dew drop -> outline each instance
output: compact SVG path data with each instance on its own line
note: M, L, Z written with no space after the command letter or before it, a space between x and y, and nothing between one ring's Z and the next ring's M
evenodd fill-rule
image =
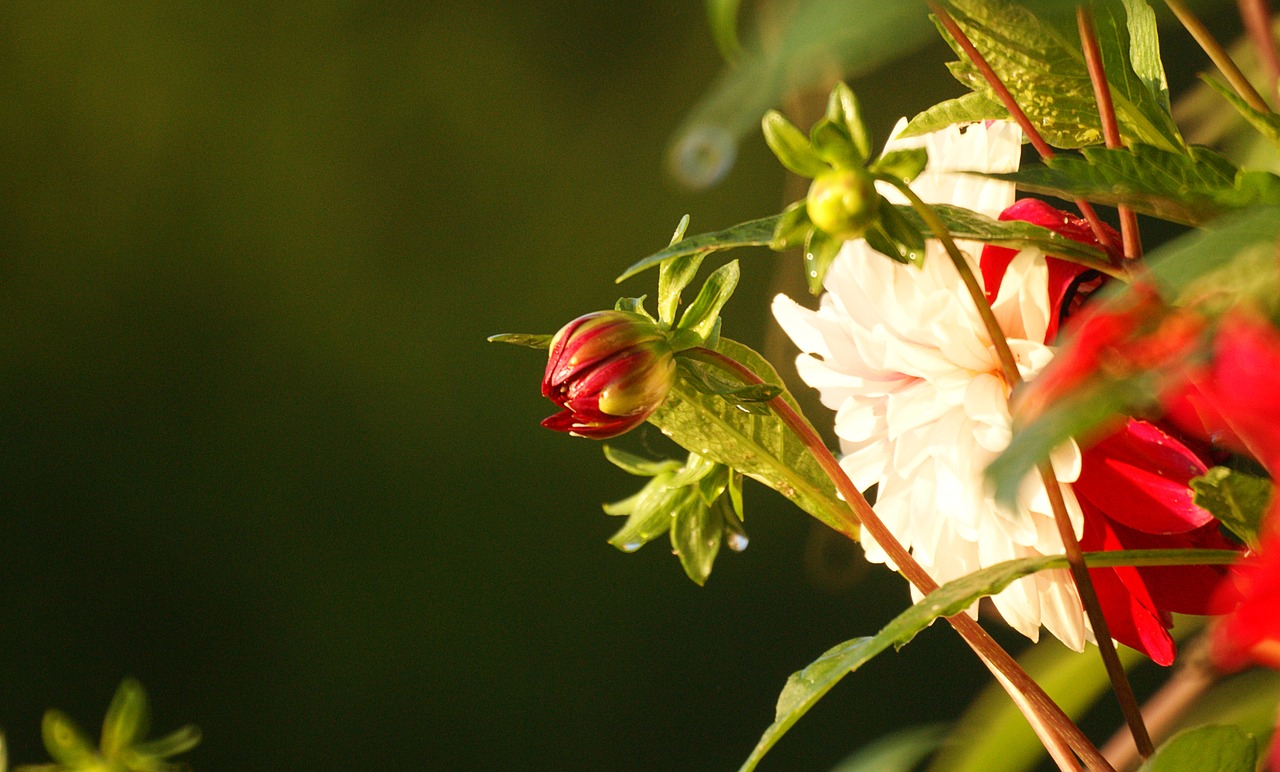
M727 546L733 551L737 552L741 552L745 550L749 543L749 539L745 533L732 532L727 534L726 541Z

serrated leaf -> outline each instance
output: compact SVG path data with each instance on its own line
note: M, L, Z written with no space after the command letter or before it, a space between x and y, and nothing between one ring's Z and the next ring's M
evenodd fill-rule
M1009 113L1001 103L981 92L971 92L960 97L939 103L919 113L910 120L905 128L897 135L901 138L917 137L957 124L965 124L989 120L1009 120Z
M698 235L681 241L636 262L624 271L615 281L619 283L645 270L672 258L698 254L705 254L715 251L741 247L770 245L781 216L775 215L749 221L718 231Z
M1046 228L1022 221L1000 221L961 207L936 203L932 207L954 239L962 241L973 241L1020 250L1031 248L1039 249L1045 253L1100 270L1110 270L1106 253L1097 247L1075 241ZM932 232L917 212L910 205L894 205L898 212L916 228L932 238Z
M487 342L495 342L504 343L537 349L549 349L553 334L531 334L511 333L493 335L487 338Z
M870 172L896 177L906 183L913 181L926 167L928 160L927 151L923 148L911 148L886 152L870 166Z
M1227 86L1210 77L1202 76L1201 80L1230 103L1235 110L1265 139L1280 150L1280 116L1273 112L1262 112L1251 106L1233 90Z
M1143 0L1126 0L1122 3L1113 1L1095 3L1095 27L1104 65L1123 138L1125 134L1122 115L1132 123L1131 141L1143 142L1175 151L1185 151L1186 144L1172 118L1153 13ZM1135 30L1142 36L1136 40L1131 36ZM1142 74L1136 71L1140 65Z
M1047 142L1058 148L1075 148L1102 143L1101 124L1091 82L1076 36L1065 35L1021 5L1002 0L953 0L949 5L953 17L981 53ZM1129 58L1118 37L1127 42L1128 32L1123 26L1109 35L1101 35L1116 116L1122 138L1126 144L1141 142L1175 152L1185 147L1170 117L1140 79L1133 75ZM939 30L962 60L948 65L956 78L974 91L997 101L989 85L943 28Z
M693 331L705 339L710 335L720 312L735 290L740 277L740 270L737 260L733 260L717 269L708 277L695 300L688 306L677 325L677 329Z
M1222 524L1254 550L1258 548L1261 521L1274 494L1274 486L1269 480L1225 467L1214 467L1201 476L1191 480L1189 484L1195 492L1194 500L1197 505L1213 514Z
M899 615L874 636L854 639L833 647L808 666L789 678L778 700L775 721L766 731L741 770L749 772L785 732L840 680L889 647L901 648L939 617L951 616L962 612L983 597L998 593L1018 579L1040 571L1069 566L1064 555L1025 558L1008 561L980 570L945 584ZM1086 563L1093 567L1125 565L1161 565L1190 564L1194 561L1212 561L1219 564L1236 562L1238 554L1225 550L1136 550L1085 554Z
M1217 726L1211 725L1188 730L1178 734L1158 748L1153 756L1140 768L1140 772L1185 772L1189 770L1213 770L1217 772L1254 772L1257 766L1257 747L1254 739L1234 726Z
M1173 153L1144 145L1135 145L1129 149L1085 148L1083 158L1060 155L1048 159L1043 166L1030 167L1016 172L989 176L1014 182L1021 190L1067 198L1084 198L1094 202L1114 206L1125 205L1137 212L1195 227L1227 212L1259 204L1280 204L1280 177L1262 172L1241 172L1223 157L1205 148L1192 148L1189 154Z
M833 485L805 447L774 414L760 415L745 413L718 396L704 394L687 381L677 380L664 404L649 420L680 445L741 472L778 491L808 513L838 530L847 531L847 505L837 498ZM780 397L799 413L799 408L772 366L761 356L746 346L721 337L716 350L746 366L765 382L783 388Z
M782 165L797 175L809 178L815 177L831 169L824 160L820 149L815 147L809 138L777 111L769 110L762 119L762 131L767 144Z

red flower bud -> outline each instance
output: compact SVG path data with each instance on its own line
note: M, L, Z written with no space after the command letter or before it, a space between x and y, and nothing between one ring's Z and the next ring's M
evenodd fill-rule
M544 420L541 425L551 429L594 439L606 439L629 431L645 421L663 402L674 381L676 364L673 351L664 332L654 323L640 314L615 310L590 313L568 323L553 337L541 392L564 410Z

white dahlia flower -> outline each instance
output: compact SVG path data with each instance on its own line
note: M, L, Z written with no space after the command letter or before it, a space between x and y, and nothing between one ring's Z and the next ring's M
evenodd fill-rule
M819 391L823 404L836 411L835 426L843 454L841 464L859 490L878 484L875 512L939 584L1006 560L1064 551L1039 475L1028 475L1015 508L998 505L983 477L984 468L1010 441L1009 383L1003 378L996 351L956 270L938 241L929 240L923 267L898 264L857 240L846 242L826 276L818 310L809 310L780 294L773 303L774 317L803 352L796 361L801 379ZM1018 169L1021 133L1015 124L996 122L940 131L922 138L890 140L889 149L924 146L930 155L927 169L911 185L927 203L960 205L995 218L1014 201L1014 185L958 171L1008 172ZM1025 249L1010 263L993 308L1025 380L1034 377L1051 359L1054 351L1044 343L1051 311L1044 254ZM1036 641L1041 624L1074 650L1092 637L1067 570L1042 572L1020 580L993 598L997 609L1014 628ZM1055 453L1054 468L1063 482L1075 481L1080 469L1079 449L1072 443ZM1068 486L1063 487L1078 537L1083 529L1083 515ZM864 534L867 559L893 565L879 544ZM976 276L982 244L959 242ZM880 191L894 204L906 201L886 184Z

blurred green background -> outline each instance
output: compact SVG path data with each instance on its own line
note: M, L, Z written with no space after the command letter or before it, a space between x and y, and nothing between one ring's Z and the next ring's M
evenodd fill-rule
M611 280L627 264L663 245L685 211L697 233L778 210L785 180L755 132L730 175L709 193L683 190L663 170L667 139L722 67L699 2L665 0L618 4L571 0L507 2L10 2L0 5L0 435L5 522L0 544L0 721L16 762L40 761L39 715L57 705L94 730L120 678L136 675L152 695L158 732L195 721L206 739L188 758L197 769L736 769L768 722L784 678L836 642L873 631L908 601L905 586L878 566L867 570L787 502L752 483L747 500L748 551L722 556L707 588L694 587L660 541L629 557L604 543L618 524L598 508L639 486L603 461L598 445L538 428L553 407L538 395L541 354L484 343L493 332L545 332L620 295ZM776 749L764 769L822 769L893 726L954 717L984 679L958 641L939 626L841 686ZM882 137L895 118L959 91L940 66L946 50L939 44L853 82ZM763 253L743 253L746 280L725 314L727 335L769 348L767 302L777 285L799 284L799 267ZM648 429L629 441L633 450L661 452L660 436ZM620 291L652 294L653 276L641 276Z

